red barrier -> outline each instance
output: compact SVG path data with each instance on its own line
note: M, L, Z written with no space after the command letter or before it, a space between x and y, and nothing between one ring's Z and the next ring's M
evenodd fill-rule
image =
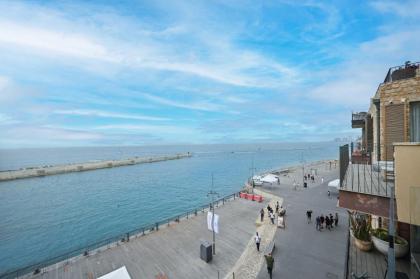
M254 195L254 199L253 200L258 202L262 202L263 201L263 197L260 195Z
M239 195L241 199L242 198L246 199L247 198L246 195L248 194L244 193L241 192Z

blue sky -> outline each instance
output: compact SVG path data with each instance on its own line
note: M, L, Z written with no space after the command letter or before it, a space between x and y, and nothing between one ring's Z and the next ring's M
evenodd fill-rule
M118 5L109 5L109 1L60 1L0 1L0 148L64 146L168 144L189 143L226 143L292 141L318 141L357 135L358 131L350 128L351 112L367 109L379 83L383 80L389 67L420 59L420 1L156 1L118 1Z

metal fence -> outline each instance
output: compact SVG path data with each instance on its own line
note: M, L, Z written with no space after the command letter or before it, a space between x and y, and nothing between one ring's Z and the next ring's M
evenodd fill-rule
M384 152L384 158L389 160L377 161L372 161L372 152L359 151L356 149L350 154L350 158L348 158L349 151L348 149L348 145L340 146L340 187L345 190L362 193L389 197L391 193L390 189L394 184L394 172L393 149L393 145L381 146ZM391 150L392 154L387 154L388 150ZM392 161L388 159L392 157Z
M389 70L385 78L384 83L392 82L398 80L404 79L411 78L416 76L416 71L420 66L420 62L410 63L412 62L407 61L404 65L392 67Z
M193 216L197 216L199 214L211 209L211 203L200 206L190 211L188 211L174 216L170 218L146 225L128 232L122 233L106 239L75 249L71 251L39 262L28 266L10 271L0 274L0 278L4 279L7 278L16 278L30 273L35 274L46 272L51 265L60 264L64 265L77 257L83 257L96 254L98 253L123 244L133 239L140 237L157 230L163 226L168 226L172 223L178 223L183 219L188 219ZM217 207L224 204L225 202L236 199L239 195L239 191L223 197L214 201L214 206Z

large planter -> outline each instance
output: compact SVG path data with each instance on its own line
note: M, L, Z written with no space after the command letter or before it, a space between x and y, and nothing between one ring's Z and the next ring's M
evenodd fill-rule
M367 252L371 250L372 248L372 241L367 241L361 240L356 238L353 233L351 229L350 232L350 233L353 239L356 246L359 250Z
M396 238L403 243L401 244L394 243L394 247L395 257L398 258L402 257L406 255L409 249L409 247L408 242L404 239L398 236L396 236ZM385 255L388 255L389 243L389 242L383 240L373 235L372 236L372 240L375 247L378 251Z

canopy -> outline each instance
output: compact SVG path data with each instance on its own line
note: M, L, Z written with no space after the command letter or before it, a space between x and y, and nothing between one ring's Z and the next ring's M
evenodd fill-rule
M339 189L340 181L340 179L337 179L333 180L328 183L328 187L333 187Z
M263 177L262 177L261 181L264 182L269 183L273 183L278 182L278 177L272 174L268 174L266 175Z
M122 267L113 271L98 278L99 279L131 279L131 278L125 266L122 266Z

